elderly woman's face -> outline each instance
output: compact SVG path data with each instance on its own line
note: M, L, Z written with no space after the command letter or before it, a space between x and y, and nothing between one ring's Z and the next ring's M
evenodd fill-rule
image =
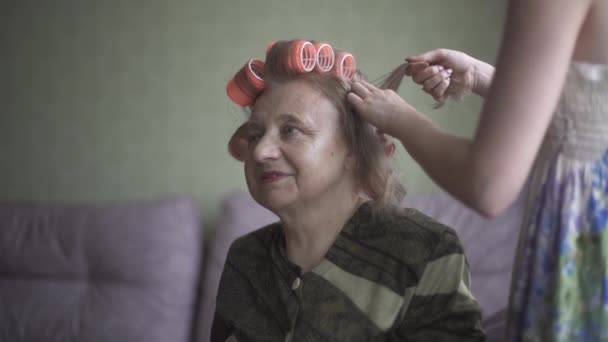
M339 113L332 103L317 90L304 81L292 81L286 84L266 90L256 102L245 130L248 143L248 149L244 156L246 181L250 192L256 201L267 208L274 210L313 203L322 204L324 198L335 195L335 191L343 191L351 176L349 169L350 159L346 143L339 125Z

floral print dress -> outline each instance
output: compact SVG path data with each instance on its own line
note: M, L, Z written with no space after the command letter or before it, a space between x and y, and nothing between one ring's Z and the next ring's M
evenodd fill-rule
M608 94L608 65L573 62L570 67L561 97L529 180L528 209L523 220L513 276L507 336L509 341L608 341Z

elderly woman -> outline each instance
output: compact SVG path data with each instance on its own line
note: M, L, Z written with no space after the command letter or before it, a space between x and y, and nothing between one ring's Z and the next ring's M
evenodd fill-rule
M240 238L231 245L220 283L211 341L476 341L484 339L479 308L469 289L469 269L460 241L453 230L412 209L404 209L397 206L404 192L397 181L389 160L395 146L349 109L346 97L350 87L349 79L357 76L352 55L342 52L335 53L329 45L296 40L277 42L268 48L266 62L251 60L230 82L227 89L229 97L239 105L252 108L249 118L234 134L229 145L232 155L243 162L248 189L256 201L276 214L279 221Z

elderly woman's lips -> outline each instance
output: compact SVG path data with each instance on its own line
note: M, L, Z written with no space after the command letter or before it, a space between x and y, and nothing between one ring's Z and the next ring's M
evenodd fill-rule
M275 182L289 176L289 174L277 171L269 171L262 173L262 174L260 178L261 183L270 183Z

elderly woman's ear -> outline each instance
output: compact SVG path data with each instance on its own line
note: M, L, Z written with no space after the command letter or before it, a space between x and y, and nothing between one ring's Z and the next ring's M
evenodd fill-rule
M385 154L390 158L393 157L396 147L394 142L388 138L385 134L381 134L381 140L384 147Z
M350 171L356 168L358 163L357 159L354 153L350 152L349 152L345 159L344 164L345 169L349 171Z
M379 129L375 128L377 134L384 149L386 156L390 158L393 157L396 147L394 142L390 137L379 130Z
M244 162L245 158L248 147L248 142L245 127L246 124L242 124L233 134L229 141L228 146L228 150L232 157L239 161Z

